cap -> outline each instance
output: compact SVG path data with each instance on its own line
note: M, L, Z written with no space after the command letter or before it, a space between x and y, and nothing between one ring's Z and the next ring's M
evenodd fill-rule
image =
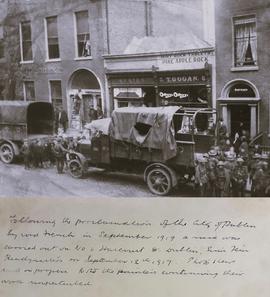
M218 166L224 166L224 162L223 161L219 161L217 165Z
M269 158L267 154L262 154L260 157L261 159L268 160Z
M204 158L208 158L209 157L208 153L204 153L203 156Z
M216 156L217 155L217 151L213 149L209 151L208 154L210 156Z
M260 154L256 153L253 155L253 159L258 159L262 156Z
M237 158L237 162L243 162L245 161L241 158Z

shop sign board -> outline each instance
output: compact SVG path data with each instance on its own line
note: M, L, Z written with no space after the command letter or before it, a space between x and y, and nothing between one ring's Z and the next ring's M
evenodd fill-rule
M159 85L168 85L187 84L203 84L207 83L207 78L205 74L203 73L201 74L189 74L165 75L159 76Z
M189 52L173 54L159 55L157 63L160 70L175 70L196 69L201 69L205 67L205 63L212 64L213 64L214 51L199 51L197 52Z
M111 87L112 86L150 86L154 85L154 80L152 76L146 77L135 76L131 77L110 77L109 79Z

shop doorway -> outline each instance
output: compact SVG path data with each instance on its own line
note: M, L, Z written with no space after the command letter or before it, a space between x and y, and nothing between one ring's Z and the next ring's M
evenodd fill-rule
M81 69L74 72L71 76L69 81L68 102L68 107L70 123L71 128L78 129L82 129L83 125L97 118L96 114L103 115L103 108L100 84L95 74L89 70L85 69Z
M231 135L234 136L237 132L240 136L241 135L243 130L247 131L248 135L250 135L251 116L250 107L247 105L232 105L231 107L230 105L231 131Z

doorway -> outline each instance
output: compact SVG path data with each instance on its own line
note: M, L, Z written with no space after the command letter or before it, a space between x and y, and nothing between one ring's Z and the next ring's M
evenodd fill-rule
M243 130L247 131L248 135L250 135L251 116L250 107L247 105L231 105L230 107L230 111L231 117L230 115L231 121L231 135L234 136L236 132L240 135L242 134L241 131Z

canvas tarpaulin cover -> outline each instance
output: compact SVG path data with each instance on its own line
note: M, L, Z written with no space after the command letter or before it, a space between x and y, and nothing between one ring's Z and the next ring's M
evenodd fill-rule
M144 148L161 150L162 155L164 160L168 160L176 155L177 149L174 133L174 129L172 120L174 113L180 108L176 106L169 106L167 107L135 107L119 108L112 113L110 128L110 135L113 139L134 144ZM144 129L143 134L138 125L143 125Z

